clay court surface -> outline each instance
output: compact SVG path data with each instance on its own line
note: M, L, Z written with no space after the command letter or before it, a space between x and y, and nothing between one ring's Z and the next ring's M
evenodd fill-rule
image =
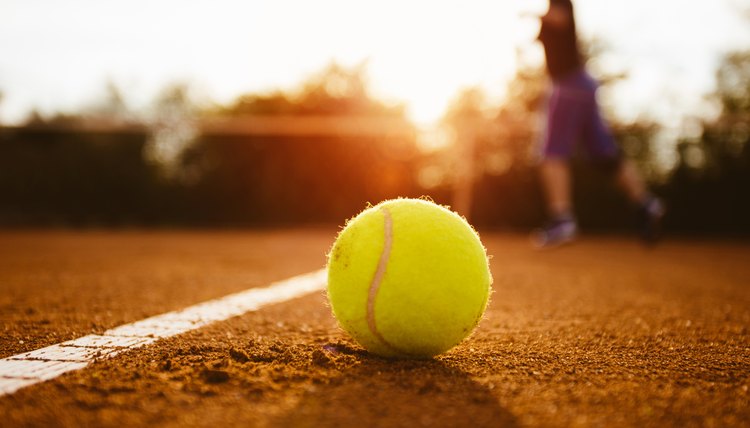
M0 397L1 426L115 426L382 427L405 426L446 427L559 426L750 426L750 247L748 243L710 240L673 239L654 249L645 249L628 237L585 237L573 246L545 252L532 251L524 236L480 232L492 259L494 291L487 314L472 337L448 353L429 361L389 361L369 355L338 330L322 291L274 305L92 363L87 367ZM337 227L270 231L161 232L0 232L0 359L108 329L322 268Z

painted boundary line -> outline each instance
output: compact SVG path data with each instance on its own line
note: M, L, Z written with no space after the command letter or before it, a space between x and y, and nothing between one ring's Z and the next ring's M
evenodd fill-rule
M175 311L166 313L107 330L101 335L90 335L9 357L0 360L0 396L11 394L22 388L55 378L67 372L80 369L97 360L110 358L122 352L151 344L161 339L176 335L255 310L274 303L279 303L323 289L326 283L326 273L324 269L273 283L266 287L251 289Z

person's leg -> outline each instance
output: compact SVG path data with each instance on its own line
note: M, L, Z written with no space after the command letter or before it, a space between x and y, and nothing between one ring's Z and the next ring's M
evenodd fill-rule
M639 205L645 202L649 195L641 175L635 166L632 161L625 159L620 162L620 166L616 172L615 181L617 185L634 205Z
M579 136L581 128L580 124L582 108L581 101L563 85L556 84L553 88L549 103L547 115L547 122L542 153L542 160L539 167L540 180L544 193L546 207L550 221L543 228L535 230L531 237L535 247L552 247L572 241L577 233L577 227L573 213L572 194L572 183L569 162L575 143Z
M662 202L650 193L640 173L633 162L622 157L622 155L601 115L595 95L595 84L592 79L592 96L591 109L584 123L584 144L590 156L607 172L611 173L617 186L637 209L637 218L639 230L642 238L648 243L653 243L658 239L660 222L665 212Z
M570 169L568 160L557 158L548 158L543 160L540 166L540 177L545 194L545 200L548 212L551 219L567 218L572 218L572 194L571 190L572 186Z
M548 248L558 246L573 241L577 233L577 225L572 209L571 182L569 162L565 159L553 158L547 158L540 164L540 178L545 195L545 202L548 210L549 222L543 227L532 232L532 244L538 248Z
M630 201L636 208L636 217L637 225L641 237L646 243L651 244L655 243L660 238L661 230L660 232L661 221L666 211L662 202L648 190L640 173L632 162L625 160L621 164L616 176L616 182L620 188Z

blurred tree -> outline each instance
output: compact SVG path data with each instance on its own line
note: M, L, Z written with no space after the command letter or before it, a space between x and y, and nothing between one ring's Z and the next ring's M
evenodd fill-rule
M388 105L374 98L369 94L366 76L366 63L347 69L334 62L302 83L301 89L293 93L275 92L266 95L250 94L241 96L226 108L221 108L214 114L235 116L250 115L362 115L377 116L382 115L404 117L405 109L402 104Z
M165 177L170 178L184 179L193 175L184 175L181 161L183 153L196 141L199 135L198 116L200 112L191 95L190 87L184 83L177 83L166 87L159 93L152 103L147 121L150 131L150 135L144 149L144 156L147 160L160 167ZM118 93L113 93L116 102Z
M386 198L414 195L414 139L401 136L388 136L384 128L383 136L301 135L201 135L199 142L184 153L181 166L184 171L201 171L200 178L186 187L191 212L199 221L234 224L306 221L310 222L345 218L360 209L368 201L375 202ZM349 69L333 64L302 83L299 91L292 93L277 92L265 95L245 94L227 107L216 109L209 114L220 117L229 116L241 121L243 116L262 115L306 116L385 116L406 121L403 105L391 106L371 97L368 91L364 65Z
M539 137L542 114L546 95L547 79L543 66L520 65L515 76L508 86L504 102L497 112L495 119L495 125L497 133L490 148L492 152L501 153L506 160L501 163L509 167L522 168L528 167L534 160L535 145Z
M453 130L454 139L451 152L447 152L449 161L448 166L450 173L445 175L453 180L453 190L450 203L455 210L469 220L473 207L473 183L483 174L483 165L478 162L478 148L486 146L489 138L489 122L486 118L484 112L486 108L486 96L480 88L469 88L462 91L447 111L442 122Z
M295 114L295 104L287 95L281 92L275 92L267 95L253 94L248 94L240 96L230 105L224 108L220 108L214 113L218 115L240 116L251 115L274 115Z
M646 119L642 119L637 121L626 123L618 121L610 121L612 132L619 144L625 156L633 161L643 176L645 180L654 183L658 182L663 178L661 172L656 164L653 143L657 134L662 130L661 125L653 121Z
M747 196L750 185L750 50L726 54L716 73L716 92L710 97L719 105L720 113L714 120L702 122L703 132L698 139L682 141L678 146L678 161L667 186L673 209L690 215L671 218L675 229L684 230L712 232L720 231L735 234L750 234L750 200Z
M725 56L716 74L717 78L717 88L715 96L720 101L722 108L722 115L745 114L750 111L750 51L744 51L742 52L734 52Z
M82 115L89 120L97 121L115 125L123 124L137 121L137 115L130 109L125 101L122 90L112 81L108 81L104 89L104 95L102 99L95 102L89 107L83 110Z
M372 115L404 116L404 105L389 106L369 95L366 74L366 62L348 69L334 63L329 66L306 82L297 101L301 114L310 114L357 115L361 114Z
M491 131L487 140L481 140L477 149L479 162L484 173L482 178L476 183L476 195L474 205L475 221L479 224L507 227L519 227L527 229L541 222L542 209L536 173L534 168L536 145L539 137L541 114L543 110L547 80L543 67L522 61L513 79L509 82L503 102L493 113L491 121Z
M731 53L725 56L716 74L716 91L711 97L719 106L720 112L715 120L703 123L703 133L698 141L681 143L678 169L692 170L718 178L723 175L746 169L750 150L750 51Z

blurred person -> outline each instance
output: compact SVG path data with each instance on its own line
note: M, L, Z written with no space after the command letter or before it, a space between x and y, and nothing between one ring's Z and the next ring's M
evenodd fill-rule
M533 243L539 247L551 247L575 240L578 230L572 202L570 160L576 144L580 142L591 161L614 179L618 186L637 209L638 223L642 239L648 243L654 243L658 238L658 227L665 210L661 201L649 192L641 176L633 163L624 158L601 115L596 98L597 83L587 72L579 49L572 0L549 0L548 12L540 17L541 25L538 39L544 47L547 71L552 83L542 144L541 162L539 169L549 220L545 226L532 234Z

